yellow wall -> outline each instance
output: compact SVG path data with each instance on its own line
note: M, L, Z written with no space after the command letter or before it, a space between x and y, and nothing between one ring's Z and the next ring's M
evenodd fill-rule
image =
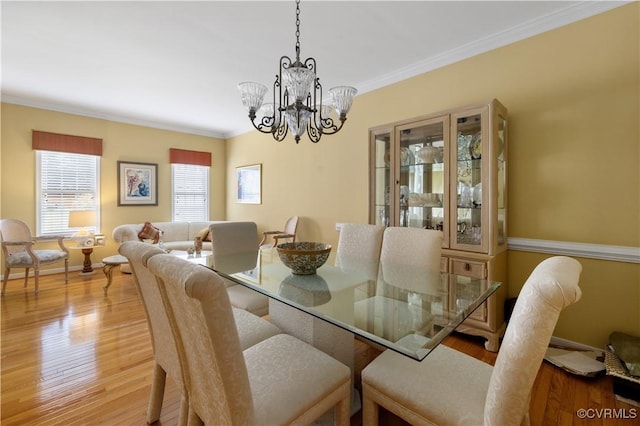
M337 243L336 222L368 222L368 129L382 124L497 98L508 107L510 120L509 173L509 237L640 247L640 188L639 159L640 133L639 4L635 2L608 12L371 92L358 96L343 130L337 135L324 137L317 146L304 137L297 146L291 137L278 144L268 136L253 132L229 139L227 153L227 218L231 220L248 219L256 221L261 229L282 227L286 218L293 214L301 215L299 234L302 239ZM561 318L555 336L600 347L606 343L610 332L616 330L640 335L640 264L581 259L584 267L581 283L584 295L580 303L569 308ZM242 205L234 202L234 167L255 163L263 163L263 205ZM516 296L532 268L547 255L509 251L509 296Z
M35 205L35 152L31 148L32 130L99 138L103 138L103 154L101 160L101 232L107 236L107 247L95 249L92 260L97 263L103 257L117 253L117 247L111 238L112 229L122 223L140 223L148 220L153 222L171 221L171 168L169 162L169 148L212 152L210 216L212 220L225 220L226 162L226 146L223 140L96 119L3 103L2 107L1 152L1 218L21 218L35 231L36 216ZM117 161L132 161L158 164L158 206L117 206ZM70 265L82 265L81 254L73 252Z

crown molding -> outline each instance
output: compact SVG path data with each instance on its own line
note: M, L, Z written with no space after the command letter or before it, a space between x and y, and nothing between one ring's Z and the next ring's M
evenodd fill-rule
M208 137L213 137L221 139L226 139L226 134L219 132L215 132L211 130L164 122L124 116L116 114L63 104L53 102L49 102L18 96L2 94L0 100L5 103L28 107L41 109L91 118L117 122L157 129Z
M623 1L584 1L570 5L553 13L529 21L456 48L440 54L415 63L377 78L366 81L358 85L358 93L362 94L463 60L525 39L575 22L613 9L633 2L633 0L625 0Z

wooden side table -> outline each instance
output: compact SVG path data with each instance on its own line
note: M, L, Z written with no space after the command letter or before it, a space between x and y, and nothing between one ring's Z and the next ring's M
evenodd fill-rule
M92 246L84 247L86 246L69 246L68 249L73 250L81 250L84 255L83 270L82 268L81 274L87 275L88 274L92 274L94 271L92 267L91 256L94 247Z
M103 271L107 279L107 284L103 287L104 295L106 296L108 292L108 289L111 284L112 280L112 272L114 267L120 265L128 263L128 259L121 255L113 255L102 259L102 263L104 264Z

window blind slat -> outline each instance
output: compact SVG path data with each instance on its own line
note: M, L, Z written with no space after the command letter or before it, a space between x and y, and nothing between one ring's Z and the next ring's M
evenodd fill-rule
M173 208L173 220L177 222L184 221L209 221L209 167L184 164L172 164Z
M99 198L98 183L99 169L99 156L50 151L37 151L38 184L38 204L37 208L38 214L37 228L38 235L63 234L70 234L73 230L69 230L68 221L69 212L75 210L94 210L98 215ZM97 225L88 229L96 233L99 229Z

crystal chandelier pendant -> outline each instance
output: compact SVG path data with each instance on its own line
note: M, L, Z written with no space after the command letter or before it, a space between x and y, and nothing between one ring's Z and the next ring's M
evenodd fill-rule
M254 110L254 112L258 110L262 104L265 95L268 89L265 85L259 83L251 82L244 82L238 84L238 88L241 94L241 100L243 104L248 111Z
M309 119L312 113L308 110L304 109L297 110L291 107L284 112L285 119L297 142L306 129Z
M335 108L337 113L342 117L346 115L349 111L352 105L353 100L357 91L355 88L347 86L340 86L329 89L328 94L333 100L333 104Z
M302 102L306 99L310 92L311 87L316 77L314 72L303 66L294 65L289 68L283 70L282 75L283 84L291 99Z

